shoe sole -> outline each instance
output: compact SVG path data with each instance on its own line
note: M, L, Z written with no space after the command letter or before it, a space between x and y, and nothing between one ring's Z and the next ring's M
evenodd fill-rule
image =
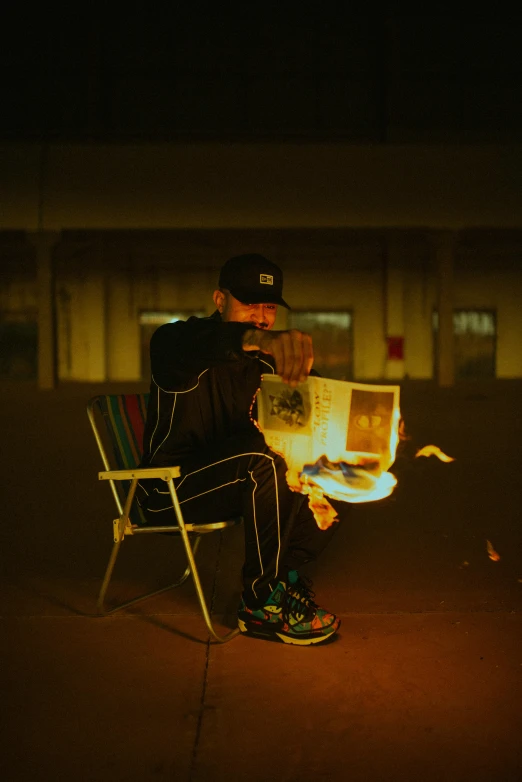
M271 633L264 633L256 629L249 627L245 621L238 618L238 626L241 633L250 635L262 639L273 640L278 639L284 643L292 645L297 645L304 646L316 644L329 640L335 634L339 628L341 623L339 619L336 628L326 635L309 638L300 638L286 635L282 633L275 632Z

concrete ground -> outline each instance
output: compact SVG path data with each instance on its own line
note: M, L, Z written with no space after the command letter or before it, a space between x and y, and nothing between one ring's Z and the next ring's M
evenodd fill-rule
M342 629L333 643L301 649L240 637L223 646L209 645L191 583L109 618L95 617L95 598L111 545L112 500L108 485L97 483L98 457L84 411L89 395L123 388L70 385L45 393L28 386L1 385L3 494L1 622L2 722L2 776L4 780L187 781L224 779L289 781L328 780L516 782L522 779L522 634L521 415L522 383L501 381L488 385L465 385L442 391L430 383L404 382L401 407L412 437L409 449L433 442L457 459L447 466L431 459L401 458L396 465L400 484L391 499L354 507L351 522L339 529L333 544L310 570L320 602L342 616ZM205 585L220 627L232 626L239 594L241 529L203 540L201 562ZM125 540L113 587L116 599L165 582L180 559L173 540L162 536ZM497 562L487 557L487 539L502 558Z

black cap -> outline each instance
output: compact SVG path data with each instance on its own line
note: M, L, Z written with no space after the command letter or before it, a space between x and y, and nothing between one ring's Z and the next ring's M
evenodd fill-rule
M289 305L282 299L283 277L281 269L261 255L257 254L246 254L230 258L221 269L219 280L219 287L227 289L239 301L246 304L267 303L278 304L290 309Z

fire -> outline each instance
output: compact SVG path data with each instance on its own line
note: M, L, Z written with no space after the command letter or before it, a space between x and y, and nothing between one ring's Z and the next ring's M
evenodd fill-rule
M311 487L308 498L309 506L313 513L316 523L321 530L326 530L335 522L339 521L336 511L324 496L322 490L317 487Z
M400 440L409 439L405 433L404 424L397 409L390 439L389 459L377 456L359 455L355 460L355 465L342 462L330 463L324 455L313 465L305 465L302 472L294 468L288 470L286 477L289 487L294 491L308 495L309 506L320 529L326 529L338 520L336 512L327 500L326 496L338 500L359 503L376 501L390 496L397 485L397 478L385 469L395 461L397 448ZM453 462L454 458L447 455L436 445L427 445L418 450L415 456L435 456L443 462L448 463ZM488 554L493 561L497 561L501 558L494 550L488 540Z
M324 530L333 523L335 512L326 500L324 495L337 500L358 503L376 501L389 496L397 484L396 476L386 470L395 462L397 448L400 440L406 438L399 408L394 409L388 450L381 454L353 454L353 459L349 462L329 462L326 456L322 456L314 465L305 464L301 473L291 468L287 473L287 481L291 489L309 495L309 503L319 527Z
M327 500L322 489L318 486L301 481L298 471L295 469L289 469L286 475L286 479L289 486L292 491L308 495L308 500L309 506L313 513L316 523L321 530L326 530L335 522L339 521L336 511Z
M398 431L399 439L403 440L407 440L411 439L409 435L407 434L404 419L400 418L399 423Z
M289 469L286 474L286 478L289 488L293 491L299 493L303 493L303 485L300 480L298 470L294 468L295 469Z
M350 477L349 482L341 482L337 479L328 475L310 476L303 472L299 477L302 493L310 494L312 488L318 488L325 494L334 499L356 503L373 501L385 498L391 494L397 483L397 479L392 473L386 472L375 474L359 466L350 466Z
M437 458L446 463L454 462L454 458L447 455L441 451L441 449L434 445L427 445L422 448L416 453L416 457L423 456L428 457L432 455L436 456Z
M327 500L326 496L338 500L359 503L376 501L390 496L397 485L397 478L387 470L395 461L397 449L400 440L409 439L405 431L404 422L397 408L394 416L388 452L380 455L354 454L353 463L339 462L330 462L324 454L315 464L305 464L301 472L294 468L289 469L286 476L288 484L292 491L308 494L309 504L320 529L327 529L337 519L335 511ZM427 445L418 450L415 456L435 456L443 462L449 463L455 460L435 445Z
M492 544L488 539L486 542L488 555L491 560L496 562L500 561L501 557L498 553L494 548Z
M396 456L397 449L400 439L406 439L404 423L401 417L400 409L396 408L393 413L391 430L390 441L390 459L389 463L382 466L386 469L394 463Z
M296 470L289 470L286 477L289 486L292 490L308 495L309 506L313 513L316 523L321 530L326 530L335 522L339 521L337 513L325 496L354 503L369 502L385 498L391 494L397 482L396 478L391 473L385 472L377 476L360 469L361 478L368 486L363 490L359 487L346 484L340 489L339 484L333 480L329 481L328 478L319 478L320 486L305 474L299 476Z

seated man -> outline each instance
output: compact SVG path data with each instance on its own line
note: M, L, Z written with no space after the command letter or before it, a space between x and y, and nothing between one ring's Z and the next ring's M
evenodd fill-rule
M337 524L324 531L318 528L306 498L290 490L285 477L287 470L286 462L268 447L255 422L255 399L263 373L277 373L292 387L306 379L313 364L311 336L298 331L271 331L279 305L288 307L282 297L282 271L261 255L244 255L229 259L221 270L218 289L212 294L217 311L208 318L194 318L160 326L151 338L151 391L145 430L143 466L180 465L182 475L174 482L186 521L194 523L243 515L245 531L245 558L242 572L243 592L237 618L240 629L255 636L301 645L320 643L335 634L341 621L333 614L317 606L307 583L296 569L315 558L329 541ZM150 480L139 483L137 497L146 517L153 524L173 524L173 504L164 481Z

